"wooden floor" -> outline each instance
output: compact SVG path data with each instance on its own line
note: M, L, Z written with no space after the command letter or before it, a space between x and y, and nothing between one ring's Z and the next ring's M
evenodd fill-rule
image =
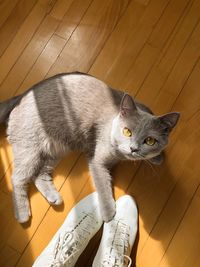
M116 199L125 192L135 197L139 208L139 234L132 255L137 267L200 267L200 164L199 160L200 140L200 0L56 0L0 0L0 101L22 92L38 81L57 73L77 70L89 73L105 81L113 87L123 89L139 100L150 106L157 115L174 110L181 112L181 121L172 135L166 154L166 162L161 166L152 168L144 163L123 162L114 170ZM11 193L12 151L6 139L5 127L1 125L0 137L0 267L29 267L47 244L63 221L69 211L76 202L94 190L84 155L73 153L62 161L55 171L55 182L64 199L64 205L53 209L32 186L30 196L33 217L29 224L19 225L13 215ZM91 266L101 236L100 232L92 241L76 266Z

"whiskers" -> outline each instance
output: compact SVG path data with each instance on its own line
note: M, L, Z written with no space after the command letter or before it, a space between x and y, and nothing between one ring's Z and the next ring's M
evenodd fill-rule
M144 161L146 163L148 164L146 165L149 165L153 172L156 176L159 176L158 173L152 163L147 159L143 156L137 153L136 152L137 157Z

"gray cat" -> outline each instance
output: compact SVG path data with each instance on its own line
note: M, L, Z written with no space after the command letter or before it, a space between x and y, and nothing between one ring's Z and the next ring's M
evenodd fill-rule
M23 94L1 103L0 104L0 122L7 121L8 125L7 130L9 142L12 144L14 156L14 169L12 177L13 191L13 199L15 210L15 216L20 223L26 222L31 214L27 194L28 184L32 179L38 189L49 203L57 205L62 203L62 198L52 182L51 173L60 157L72 150L77 149L85 152L88 158L89 166L98 194L103 220L108 221L112 219L115 213L115 203L112 192L110 168L120 160L148 160L155 164L160 164L162 160L162 152L168 142L169 133L176 124L179 118L179 113L175 112L160 116L155 116L147 107L134 101L129 95L111 88L101 81L83 73L68 73L54 76L39 83Z

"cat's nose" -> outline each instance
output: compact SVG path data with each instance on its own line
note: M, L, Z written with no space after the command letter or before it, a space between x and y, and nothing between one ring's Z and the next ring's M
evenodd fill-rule
M139 150L139 149L134 147L130 147L131 153L138 152Z

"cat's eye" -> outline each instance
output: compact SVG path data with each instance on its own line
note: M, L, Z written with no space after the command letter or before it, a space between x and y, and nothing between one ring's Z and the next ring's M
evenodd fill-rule
M147 145L152 146L156 143L156 139L155 139L151 137L147 137L144 141Z
M132 135L132 131L126 127L123 129L123 135L127 137L131 137Z

